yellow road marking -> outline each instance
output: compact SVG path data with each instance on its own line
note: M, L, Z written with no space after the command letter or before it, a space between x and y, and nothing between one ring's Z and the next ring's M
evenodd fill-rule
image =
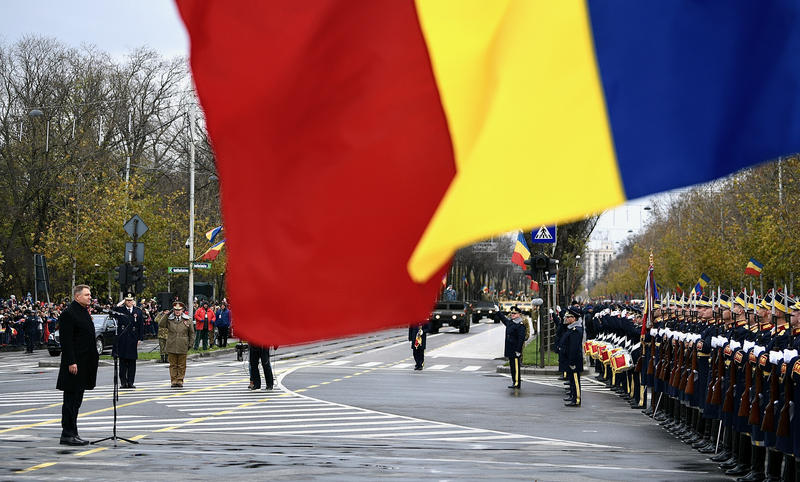
M99 447L92 449L88 450L74 454L74 456L79 457L92 454L95 453L109 449L106 447Z
M40 464L17 471L14 473L24 473L34 471L39 469L48 467L56 464L56 462L48 462Z

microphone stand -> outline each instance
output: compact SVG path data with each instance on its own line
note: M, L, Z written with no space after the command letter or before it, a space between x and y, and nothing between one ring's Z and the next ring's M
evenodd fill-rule
M106 313L115 321L115 337L112 352L112 357L114 362L113 377L113 394L112 398L113 410L113 416L112 435L101 439L90 442L90 444L97 444L109 440L113 441L116 448L118 439L132 444L139 444L139 442L129 439L123 437L117 436L117 403L119 396L118 365L118 346L119 336L125 334L130 327L135 323L127 323L121 332L119 332L118 323L118 318L122 315L113 311Z

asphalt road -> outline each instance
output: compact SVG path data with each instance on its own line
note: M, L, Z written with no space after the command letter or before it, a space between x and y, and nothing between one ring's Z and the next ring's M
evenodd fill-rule
M183 390L171 389L166 365L139 363L135 390L122 390L118 404L117 435L137 440L139 444L107 441L85 447L59 446L61 393L54 389L57 368L39 368L39 361L51 358L43 351L33 355L1 353L0 362L0 479L64 480L73 479L179 480L224 477L238 479L354 480L381 477L440 480L727 480L705 457L670 436L649 419L585 377L582 408L563 408L561 382L550 376L527 376L520 391L508 390L509 377L496 373L503 337L503 326L482 322L464 336L448 329L428 337L425 370L415 373L405 329L296 347L280 347L272 360L277 379L275 390L249 392L246 366L232 354L190 361ZM112 366L100 367L98 388L87 393L78 423L82 438L93 440L113 435Z

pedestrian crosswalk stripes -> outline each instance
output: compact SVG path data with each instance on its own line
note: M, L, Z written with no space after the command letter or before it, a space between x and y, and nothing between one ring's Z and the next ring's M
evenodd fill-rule
M433 365L427 368L430 370L442 370L448 367L448 365L438 364L437 365Z
M241 378L239 370L230 370L207 376L187 379L185 391L175 391L163 382L137 382L138 389L120 392L120 405L139 401L163 407L148 412L159 415L119 413L117 417L117 432L129 435L151 433L154 438L163 433L207 433L262 436L265 432L273 436L290 436L320 438L435 441L475 443L480 442L559 445L561 441L432 421L321 400L291 391L279 385L286 373L302 366L294 364L291 369L275 370L282 375L273 391L246 391L247 378ZM52 434L61 430L58 408L45 408L47 404L61 405L61 393L52 389L34 392L0 394L0 403L17 408L42 407L25 413L0 414L0 431L11 429L34 436L38 433ZM109 410L89 410L78 419L84 438L99 436L112 430L113 416ZM110 399L112 386L100 386L87 394L87 400ZM590 444L577 444L589 447L606 447ZM372 367L367 370L377 370L381 367Z

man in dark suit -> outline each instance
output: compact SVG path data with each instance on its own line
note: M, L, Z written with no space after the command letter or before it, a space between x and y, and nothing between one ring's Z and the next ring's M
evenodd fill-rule
M565 406L570 407L581 407L581 392L580 375L583 370L583 352L582 348L583 338L583 326L582 313L578 308L569 307L564 315L564 321L567 326L567 330L563 344L565 352L565 360L567 364L567 373L570 385L570 391L569 400L566 400Z
M66 445L86 445L89 443L78 436L77 419L85 390L91 390L95 387L99 357L96 349L94 324L88 310L92 300L90 287L86 285L76 285L73 291L74 299L59 317L59 333L62 352L56 388L63 391L62 419L62 431L60 443Z
M134 384L136 369L136 361L138 357L138 345L143 339L143 326L144 314L141 309L136 306L133 294L129 293L124 299L124 305L115 308L117 323L117 339L114 348L114 352L119 358L119 371L120 389L136 388Z

